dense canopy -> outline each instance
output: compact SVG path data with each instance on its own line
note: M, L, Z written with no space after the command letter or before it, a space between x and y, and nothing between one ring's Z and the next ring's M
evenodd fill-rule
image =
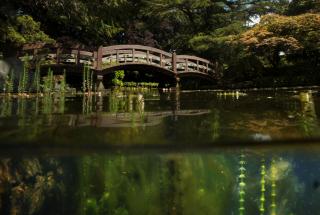
M55 41L63 43L67 41L88 46L94 46L114 44L140 44L156 47L169 51L174 49L180 52L196 54L219 63L222 71L233 76L249 77L264 74L270 68L274 69L293 65L306 65L319 66L320 44L320 26L319 22L320 2L316 0L178 0L139 0L135 1L123 0L86 1L80 0L4 0L0 7L0 50L4 55L8 55L9 51L26 43L41 41L51 43Z

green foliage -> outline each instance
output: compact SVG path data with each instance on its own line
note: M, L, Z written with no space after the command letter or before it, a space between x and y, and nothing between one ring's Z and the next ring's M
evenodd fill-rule
M239 202L239 215L244 215L245 213L245 200L246 186L245 182L246 174L246 170L245 166L246 162L245 159L245 155L243 154L240 155L239 166Z
M280 62L280 52L288 56L300 53L303 51L306 53L310 52L314 54L314 58L318 59L320 52L320 14L305 14L303 15L290 17L271 14L261 18L261 22L257 26L242 34L239 40L241 44L245 46L250 53L253 53L263 57L268 60L270 64L274 67L278 66Z
M83 70L83 76L82 89L84 93L87 92L92 92L93 88L93 72L91 70L89 65L85 64Z
M309 12L320 12L320 2L317 0L292 0L289 5L286 12L289 15L297 15Z
M40 64L37 64L35 69L35 73L34 73L32 86L31 88L34 92L39 93L41 89L40 76Z
M20 74L18 89L18 93L25 93L28 89L29 77L28 72L29 74L29 67L28 56L26 56L25 58L24 56L23 69L22 74Z
M261 171L260 169L261 178L260 182L261 188L260 193L261 191L260 201L260 205L259 209L260 211L260 215L264 215L265 209L265 194L266 190L265 186L266 182L265 178L266 174L265 160L263 159L262 158L261 165Z
M120 71L116 71L114 74L114 79L113 77L112 82L115 86L122 87L124 85L123 82L123 80L125 76L125 74L123 70L118 70Z
M45 77L43 77L43 92L45 93L49 93L53 92L54 86L53 71L49 67L47 74L47 76Z
M276 202L276 178L277 170L275 165L275 161L276 160L272 159L271 164L271 207L270 205L271 211L271 215L276 215L276 205L277 207Z
M24 44L28 43L40 42L51 43L55 41L52 39L40 29L40 24L39 22L35 22L31 16L27 15L19 15L10 23L5 26L1 26L1 30L6 36L0 42L13 44L14 46L19 47Z

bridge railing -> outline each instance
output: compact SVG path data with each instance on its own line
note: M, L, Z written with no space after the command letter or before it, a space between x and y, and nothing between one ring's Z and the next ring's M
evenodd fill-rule
M34 44L32 45L26 45L22 50L21 56L27 54L29 60L36 61L41 61L42 64L55 65L73 65L80 66L84 64L88 65L93 69L99 71L120 65L135 64L145 64L163 68L177 74L190 73L194 73L203 74L211 76L215 75L214 65L208 60L194 56L186 55L177 55L174 53L169 53L159 49L140 45L119 45L104 47L100 47L97 49L82 49L78 47L63 48L60 46L48 46L41 44Z
M177 65L177 72L180 73L191 73L189 72L196 73L204 73L210 75L212 75L214 72L211 62L205 59L194 56L184 55L177 55L177 61L176 59Z
M171 67L172 55L171 53L166 52L159 49L138 45L115 45L117 46L101 47L98 55L101 59L97 59L98 62L101 61L101 65L100 68L103 69L114 66L115 65L140 63L153 65L168 69Z
M96 59L93 51L83 50L79 48L64 48L57 46L34 45L24 46L19 55L22 58L26 58L33 62L41 62L42 65L80 65L85 64L89 65L94 70L96 66Z

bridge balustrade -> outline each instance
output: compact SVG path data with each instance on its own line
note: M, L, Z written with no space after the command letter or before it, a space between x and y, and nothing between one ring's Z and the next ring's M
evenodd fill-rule
M40 61L44 64L51 65L73 65L80 66L84 64L89 65L93 70L102 71L116 66L137 64L150 65L164 69L178 75L192 73L214 77L215 73L214 67L210 61L195 56L183 55L177 55L174 53L169 53L159 49L140 45L119 45L104 47L100 47L96 49L64 48L57 46L49 46L34 44L35 45L25 46L20 55L27 55L29 60L34 61Z

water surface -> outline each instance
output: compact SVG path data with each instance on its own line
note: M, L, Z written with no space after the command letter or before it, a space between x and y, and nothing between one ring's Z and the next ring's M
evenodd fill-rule
M103 97L62 97L48 96L30 99L21 99L1 97L0 116L0 214L200 214L318 214L318 203L320 199L320 160L318 142L319 132L319 93L315 90L288 90L284 91L208 92L179 92L161 93L157 91L135 92L113 92Z

